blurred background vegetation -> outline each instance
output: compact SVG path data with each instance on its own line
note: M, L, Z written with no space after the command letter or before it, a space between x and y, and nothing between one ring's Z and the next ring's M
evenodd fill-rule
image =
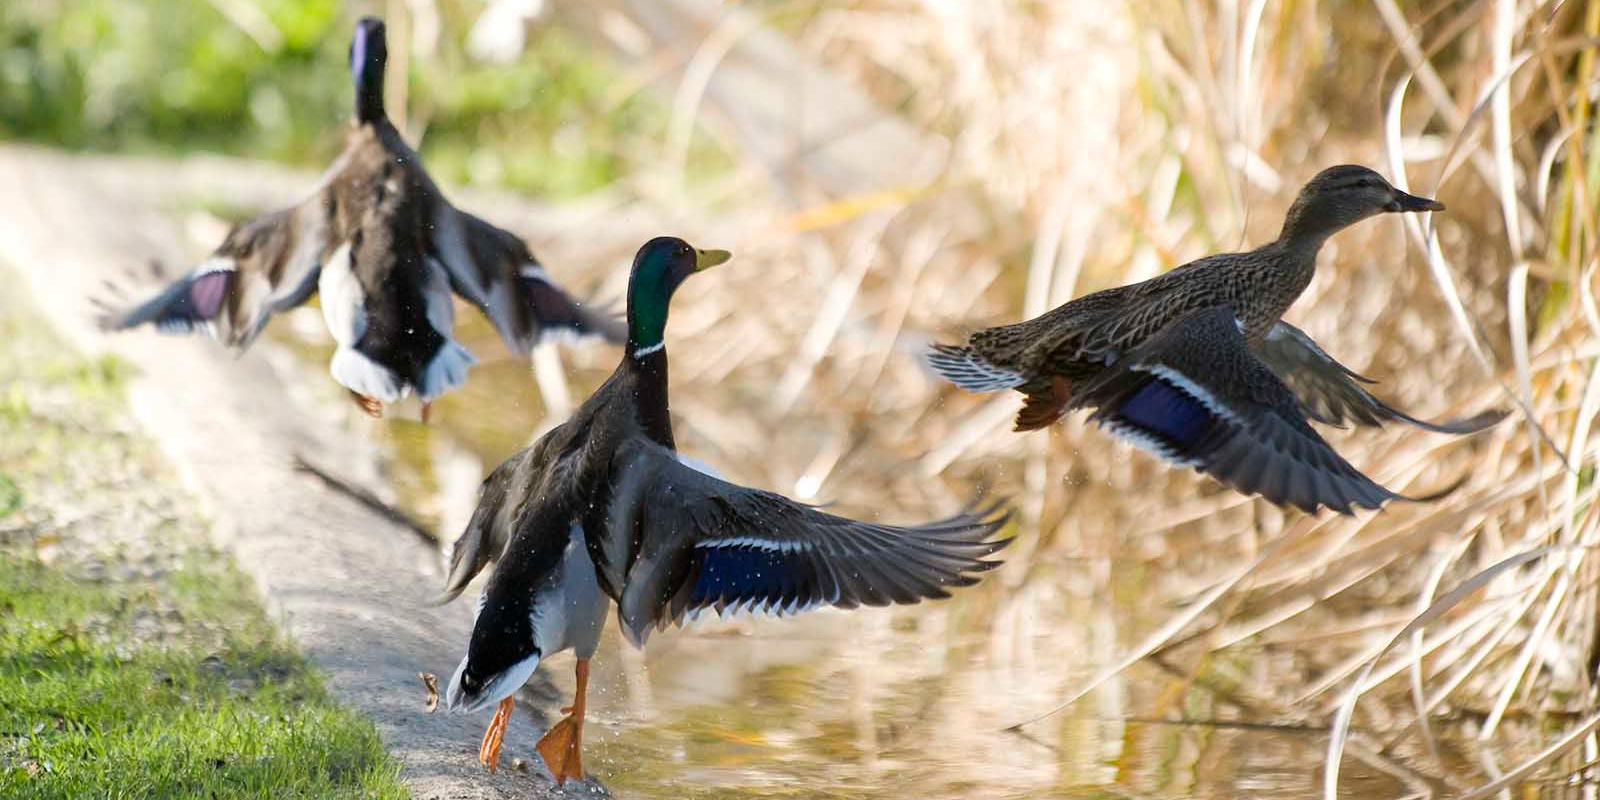
M675 300L671 342L679 445L742 481L896 520L950 511L979 484L1015 498L1022 513L1006 567L953 603L738 627L739 639L688 633L652 645L650 674L628 673L626 713L646 718L609 741L613 785L645 792L690 785L741 794L784 785L859 796L970 797L976 783L1017 798L1071 792L1197 797L1305 797L1324 772L1325 730L1348 701L1358 735L1343 763L1345 796L1592 793L1600 744L1596 678L1600 519L1593 465L1599 452L1600 129L1595 124L1600 3L1521 0L1151 0L800 0L742 3L707 0L171 0L164 2L9 0L0 4L0 136L73 148L180 156L206 150L321 169L338 149L350 101L345 49L357 13L382 13L391 26L390 113L463 206L482 208L461 186L505 186L549 200L608 195L604 215L567 217L533 242L557 275L617 294L636 243L667 228L736 252L736 262ZM1482 436L1454 440L1404 428L1327 433L1343 454L1382 483L1414 494L1462 481L1446 500L1348 519L1288 513L1130 451L1074 418L1030 437L1009 433L1015 397L970 397L934 382L916 359L925 343L1039 313L1072 297L1272 238L1296 189L1321 167L1361 162L1449 205L1427 228L1388 216L1331 239L1313 284L1288 317L1397 404L1428 418L1509 406L1522 415ZM482 472L565 412L529 385L526 365L486 359L466 388L443 399L435 427L385 423L406 501L452 536ZM605 378L617 355L594 348L561 351L577 397ZM313 347L308 383L321 387L326 340L311 310L274 326ZM499 203L488 218L514 227L558 207ZM500 352L477 315L462 314L463 337L480 355ZM1433 624L1399 648L1385 645L1426 609ZM184 252L199 257L222 233L196 225ZM1475 576L1489 576L1484 590L1438 600ZM1494 565L1547 547L1551 554L1501 572ZM609 649L598 663L638 666L625 649ZM1080 699L1012 734L1000 728ZM311 185L298 171L279 202Z
M347 55L351 9L341 0L158 0L154 2L17 0L0 4L0 136L87 150L174 154L208 151L321 168L339 152L351 102ZM433 5L440 28L425 39L426 53L417 54L402 30L389 69L407 72L407 81L390 80L392 117L420 148L431 172L451 183L501 186L552 197L569 197L605 187L638 170L639 140L660 137L666 119L656 98L621 85L621 71L578 38L558 26L539 26L511 57L473 58L466 35L483 10L482 2L461 1ZM715 150L698 141L694 164L713 170L719 163ZM506 22L516 34L521 19Z

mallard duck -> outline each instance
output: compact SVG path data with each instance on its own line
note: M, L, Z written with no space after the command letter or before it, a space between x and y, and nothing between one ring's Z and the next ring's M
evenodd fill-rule
M331 373L371 415L414 390L426 408L439 395L463 384L475 358L453 338L452 289L486 314L511 349L523 357L548 333L596 334L620 342L624 331L610 315L587 310L557 286L520 238L456 208L444 197L385 114L382 90L387 51L384 22L369 16L358 21L349 54L355 87L355 116L344 149L310 196L298 205L261 216L235 227L205 261L151 300L101 317L101 327L112 331L150 323L165 331L186 332L204 329L232 349L243 350L253 342L273 314L297 306L319 291L325 320L338 346L330 365Z
M965 346L934 345L928 361L948 381L973 392L1015 389L1026 396L1015 430L1045 428L1069 410L1095 408L1092 418L1117 435L1169 461L1193 467L1238 490L1315 513L1322 505L1350 514L1353 506L1375 509L1400 496L1377 485L1345 462L1307 423L1377 425L1397 419L1436 432L1463 434L1484 429L1506 416L1502 410L1444 423L1425 422L1384 403L1360 385L1369 381L1336 361L1300 330L1279 318L1311 282L1320 246L1335 232L1378 213L1443 211L1443 203L1403 192L1366 167L1344 164L1321 171L1298 193L1277 240L1249 252L1213 255L1185 264L1151 280L1085 295L1029 321L976 331Z
M564 423L500 465L484 481L478 506L452 552L444 599L454 598L491 559L499 562L481 595L468 650L447 686L447 708L466 713L499 704L480 745L479 761L493 771L516 693L544 657L569 648L576 650L576 696L565 717L540 738L536 747L557 783L584 777L580 754L588 669L610 604L616 602L620 627L629 641L642 647L650 633L704 609L792 614L821 605L849 608L942 598L1000 562L986 559L1010 540L990 541L1009 517L994 504L924 525L900 528L835 516L766 491L734 485L682 464L676 452L668 409L667 358L663 337L671 295L686 277L730 258L725 251L694 249L680 239L665 237L646 242L634 259L628 291L626 351L613 375Z

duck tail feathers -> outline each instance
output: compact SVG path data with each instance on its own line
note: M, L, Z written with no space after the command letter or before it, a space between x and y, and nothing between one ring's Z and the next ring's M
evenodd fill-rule
M963 389L974 392L983 392L1014 388L1026 382L1026 377L1013 370L993 364L971 347L933 344L926 358L930 367L948 381Z
M330 363L330 372L337 382L354 392L386 404L396 402L402 398L408 388L405 382L392 370L378 363L354 347L339 347Z
M468 369L477 363L475 357L461 345L452 339L447 339L422 372L418 388L418 393L423 402L430 402L444 393L466 383Z

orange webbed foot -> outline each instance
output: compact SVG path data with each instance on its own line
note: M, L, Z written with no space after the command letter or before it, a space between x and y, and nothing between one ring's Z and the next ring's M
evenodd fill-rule
M376 399L351 390L350 393L356 403L365 413L375 418L381 418L383 411L383 404Z
M536 748L555 782L559 785L569 780L582 781L586 778L581 761L582 720L570 714L557 722L537 743Z
M480 747L479 757L480 763L491 773L496 771L499 760L499 753L514 705L514 699L508 696L499 705L494 716L485 732Z
M577 688L573 704L561 710L568 715L555 724L536 744L536 748L555 782L558 786L570 779L581 782L586 779L581 762L581 745L589 664L588 659L579 659L576 664Z

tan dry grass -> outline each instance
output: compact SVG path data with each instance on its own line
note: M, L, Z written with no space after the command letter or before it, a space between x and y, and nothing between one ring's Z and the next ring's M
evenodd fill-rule
M911 2L910 0L784 5L766 9L815 55L864 86L883 107L900 109L929 152L883 154L886 161L943 165L934 181L895 181L892 163L882 174L880 194L833 196L808 175L769 169L742 174L728 196L779 198L740 207L771 220L731 246L758 266L689 301L675 334L718 344L675 351L674 378L702 388L679 396L689 438L754 481L859 507L950 507L976 481L1020 498L1024 536L1003 579L1022 598L1034 580L1058 580L1064 558L1093 576L1135 564L1172 576L1162 582L1186 605L1117 648L1127 659L1086 683L1079 695L1135 660L1154 655L1197 678L1219 661L1273 652L1275 668L1232 696L1234 714L1320 725L1355 720L1358 738L1334 737L1334 766L1346 746L1371 764L1401 754L1420 772L1407 778L1461 790L1567 779L1545 746L1572 745L1591 763L1599 751L1589 714L1595 706L1596 575L1593 417L1600 405L1600 316L1594 303L1596 138L1591 93L1600 4L1495 1L1424 11L1376 0L1371 5L1173 0L1118 9L1098 3ZM1299 183L1326 165L1354 160L1443 199L1451 208L1428 227L1388 218L1358 226L1331 241L1319 275L1291 316L1344 361L1381 380L1391 401L1434 417L1520 405L1527 413L1465 441L1400 428L1332 434L1335 444L1385 485L1413 493L1464 481L1447 500L1358 518L1309 518L1243 499L1187 472L1174 472L1070 421L1048 434L1009 434L1014 399L972 397L936 386L911 357L929 336L956 339L972 327L1034 314L1100 287L1137 280L1208 252L1247 247L1270 238ZM1439 731L1448 729L1461 756L1482 767L1465 775L1443 765ZM750 298L782 297L750 314ZM1461 754L1463 734L1483 747Z
M1199 692L1220 718L1352 728L1332 738L1331 765L1350 755L1421 794L1573 787L1600 754L1594 731L1597 580L1593 418L1600 402L1600 313L1594 300L1600 181L1593 102L1600 3L1501 1L1433 4L1163 0L1148 3L859 0L710 8L706 3L616 1L561 9L563 22L583 15L637 67L631 92L686 64L688 77L673 86L675 120L652 172L633 175L619 191L649 200L659 226L739 256L714 282L690 282L676 303L670 339L680 444L747 482L897 520L955 508L979 483L1020 502L1020 537L994 590L916 612L930 647L978 615L989 629L986 657L1007 677L1004 724L1050 717L1022 732L1065 748L1085 718L1048 714L1099 692L1119 695L1101 706L1120 714L1128 664L1153 663L1175 679L1140 715L1177 718ZM916 358L929 338L958 339L973 327L1030 316L1090 290L1141 279L1204 254L1252 246L1272 237L1297 186L1325 165L1362 162L1451 207L1430 221L1377 219L1334 237L1308 294L1289 315L1343 361L1380 380L1383 397L1426 416L1443 417L1501 405L1525 412L1490 432L1463 441L1403 428L1329 433L1341 453L1388 486L1413 493L1464 481L1446 501L1346 519L1287 513L1131 451L1073 419L1044 434L1010 434L1015 397L972 397L938 384ZM814 130L833 102L799 73L780 99L718 96L711 83L735 47L775 28L893 114ZM962 732L996 724L992 708L920 721L919 732L1003 771L1040 771L1038 760ZM1097 615L1073 661L1048 660L1038 619L1113 604L1136 607L1143 627L1120 631ZM686 196L675 154L698 123L737 153L735 175ZM579 230L536 248L557 265L585 258L614 267L602 293L618 297L630 243L601 243ZM648 43L663 7L709 9L716 22ZM791 115L765 130L743 129L728 103L762 101ZM603 377L615 355L595 348L569 356L579 385ZM941 685L981 695L980 675L945 667ZM848 139L851 151L832 162L811 156Z

